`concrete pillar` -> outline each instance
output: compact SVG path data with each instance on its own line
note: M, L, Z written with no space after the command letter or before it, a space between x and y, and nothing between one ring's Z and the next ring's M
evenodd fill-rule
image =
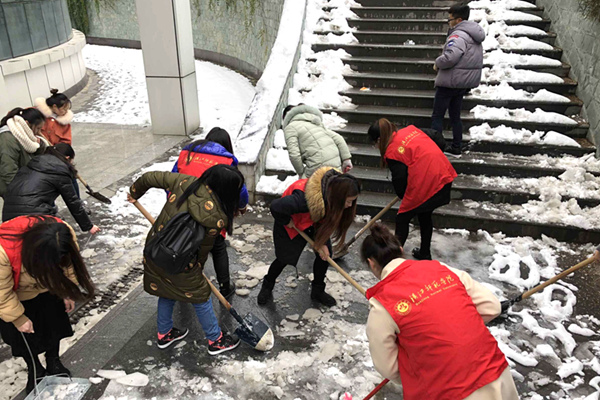
M137 14L140 32L153 132L157 134L182 135L189 135L200 126L200 120L193 46L190 0L136 0Z

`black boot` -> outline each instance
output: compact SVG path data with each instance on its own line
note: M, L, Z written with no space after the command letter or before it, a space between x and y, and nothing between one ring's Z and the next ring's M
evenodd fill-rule
M66 376L71 377L71 372L63 365L58 356L53 357L48 355L46 358L46 370L48 375L57 376Z
M259 305L265 305L269 300L273 298L272 293L275 283L276 282L271 282L266 279L266 276L263 280L263 283L260 291L257 298L257 301Z
M313 281L312 286L311 295L311 299L312 299L328 307L332 307L337 304L336 300L331 296L325 292L325 283L321 283L315 284Z
M34 390L34 385L39 383L43 377L47 375L47 373L36 355L33 362L29 356L23 357L27 365L28 371L28 378L26 386L26 393L28 394ZM34 372L34 361L35 363L35 375Z
M432 260L432 257L430 253L428 254L422 254L420 248L414 248L412 252L413 257L417 260Z
M236 288L235 283L231 282L232 281L228 281L221 284L219 290L222 295L228 300L232 297L235 292Z

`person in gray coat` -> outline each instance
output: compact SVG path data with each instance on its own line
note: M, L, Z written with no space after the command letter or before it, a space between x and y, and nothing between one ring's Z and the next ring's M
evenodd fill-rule
M445 153L451 156L460 157L461 151L463 127L460 114L464 95L471 89L479 86L483 67L483 48L482 43L485 38L485 31L475 22L469 21L470 9L467 4L458 3L452 6L449 11L448 23L450 27L442 55L435 60L434 69L438 72L435 82L436 92L434 102L431 128L442 133L444 115L448 109L453 133L452 145Z
M351 154L345 141L342 136L326 128L322 122L323 115L318 109L304 104L300 104L296 106L287 106L283 113L283 129L290 160L297 174L302 178L307 178L316 170L324 166L334 167L346 173L352 169Z

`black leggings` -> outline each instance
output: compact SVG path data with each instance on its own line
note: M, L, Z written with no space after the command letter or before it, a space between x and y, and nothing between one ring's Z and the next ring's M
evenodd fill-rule
M324 285L325 278L328 266L329 266L328 262L321 259L320 256L316 255L313 266L314 279L313 282L314 285ZM265 277L265 280L274 284L276 280L286 266L286 264L278 259L275 259L271 265L269 269L268 273Z
M409 224L413 217L417 216L419 223L421 240L420 249L420 253L423 255L430 255L431 249L431 243L433 228L432 215L434 210L419 213L410 211L396 215L396 227L395 234L403 247L408 237L409 229Z
M220 284L224 284L230 282L229 266L229 262L225 240L219 233L211 250L214 268L216 274L217 280Z

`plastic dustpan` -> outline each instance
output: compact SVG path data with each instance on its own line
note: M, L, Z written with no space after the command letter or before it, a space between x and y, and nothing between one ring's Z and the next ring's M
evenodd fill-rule
M90 387L92 385L88 379L77 378L57 377L52 376L50 377L45 377L37 384L37 391L34 389L24 400L45 400L49 399L62 400L81 400Z

